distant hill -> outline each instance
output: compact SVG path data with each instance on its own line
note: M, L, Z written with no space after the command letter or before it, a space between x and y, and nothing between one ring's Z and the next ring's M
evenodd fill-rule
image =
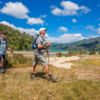
M25 33L21 33L21 32L6 25L0 24L0 31L2 31L6 32L6 34L8 42L8 46L13 49L16 50L30 50L31 48L32 41L32 37L29 35Z
M96 37L96 38L85 39L77 42L69 43L61 43L63 44L59 43L61 44L57 43L54 43L51 48L51 50L55 49L54 50L69 51L83 51L81 50L86 51L100 51L100 37Z
M32 50L31 46L32 42L32 36L29 36L31 35L25 33L21 33L21 32L6 25L0 24L0 31L2 31L6 32L8 42L8 46L13 49L16 50ZM53 43L50 48L52 52L53 51L100 51L100 37L95 38L85 39L77 42L69 43Z

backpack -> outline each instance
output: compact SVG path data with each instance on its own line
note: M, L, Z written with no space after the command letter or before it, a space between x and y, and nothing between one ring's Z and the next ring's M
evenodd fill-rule
M33 42L32 43L32 49L36 49L37 47L36 40L38 39L39 35L36 35L34 38Z

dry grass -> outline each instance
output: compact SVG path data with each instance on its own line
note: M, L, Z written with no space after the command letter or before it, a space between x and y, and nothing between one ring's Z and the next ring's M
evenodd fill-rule
M94 59L96 60L90 64L89 64L91 61L91 59L82 59L77 62L73 62L76 64L72 68L67 70L59 68L55 68L51 66L50 67L50 71L55 74L59 76L59 82L55 83L48 81L42 78L40 77L42 76L36 77L36 79L35 80L31 80L30 77L31 68L12 68L7 71L6 74L2 75L0 75L0 100L99 100L100 98L100 68L99 64L98 59ZM38 65L37 72L41 72L42 68L43 67L39 66Z

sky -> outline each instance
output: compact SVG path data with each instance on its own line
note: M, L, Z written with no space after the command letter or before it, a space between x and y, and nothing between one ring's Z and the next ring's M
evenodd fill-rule
M47 37L50 41L58 43L68 43L81 40L90 38L99 37L100 35L100 0L0 0L0 23L13 27L15 29L17 29L22 32L25 32L32 35L36 34L41 27L44 27L48 29L47 32Z

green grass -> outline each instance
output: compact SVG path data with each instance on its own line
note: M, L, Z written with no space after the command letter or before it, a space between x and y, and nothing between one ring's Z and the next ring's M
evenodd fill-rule
M50 66L50 71L54 74L58 76L59 76L59 82L55 83L51 82L40 77L36 77L36 79L35 80L31 80L30 77L31 68L29 67L23 68L12 68L7 71L6 74L0 75L0 100L99 100L100 98L100 68L98 64L98 59L94 62L90 64L87 63L90 63L91 59L82 59L77 62L73 62L74 64L75 65L71 68L73 69L64 70L66 69L57 68ZM37 72L41 72L42 68L43 67L39 66L37 68Z

